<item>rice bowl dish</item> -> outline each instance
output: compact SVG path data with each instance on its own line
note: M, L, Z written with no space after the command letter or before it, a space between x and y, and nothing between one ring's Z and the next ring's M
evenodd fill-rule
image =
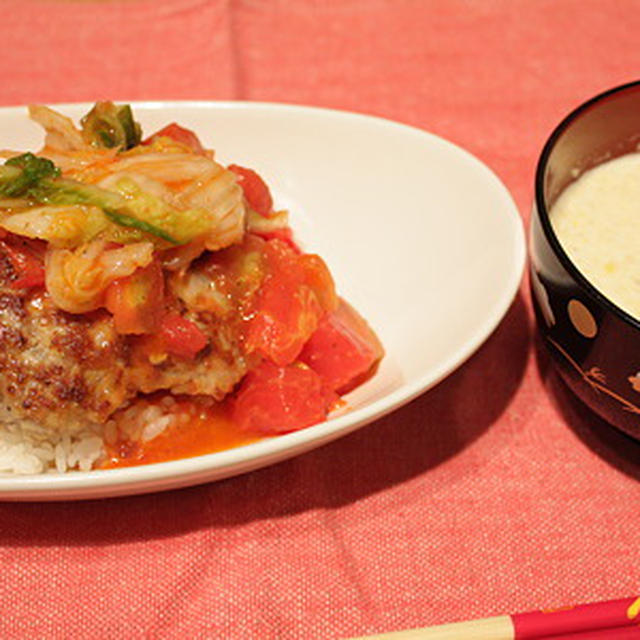
M45 146L36 153L7 150L0 174L0 472L13 473L61 472L144 464L217 451L300 429L321 421L341 406L340 397L373 375L383 353L379 340L357 312L337 295L331 274L319 255L304 253L296 243L285 210L275 210L268 187L254 170L236 165L222 165L202 146L195 133L172 123L145 138L128 105L97 103L78 126L62 114L40 105L30 107L30 116L45 129Z

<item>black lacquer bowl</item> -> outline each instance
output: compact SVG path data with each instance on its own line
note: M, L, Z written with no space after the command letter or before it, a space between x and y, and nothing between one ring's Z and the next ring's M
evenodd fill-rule
M541 154L535 177L535 196L530 231L531 286L538 327L564 380L577 396L599 415L634 438L640 439L640 321L626 313L597 290L574 265L561 246L551 226L548 212L563 189L585 170L620 155L638 150L640 141L640 81L613 88L580 106L567 116L552 133Z

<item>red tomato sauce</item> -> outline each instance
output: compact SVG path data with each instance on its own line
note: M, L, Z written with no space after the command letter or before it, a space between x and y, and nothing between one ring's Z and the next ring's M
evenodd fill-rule
M133 441L121 438L112 443L105 443L107 457L97 468L112 469L177 460L227 450L259 441L267 437L264 433L250 432L243 428L232 419L232 406L228 399L220 403L203 405L187 397L179 399L170 409L163 408L164 414L183 415L189 414L188 420L171 424L161 433L154 438L147 441ZM338 397L331 405L331 411L342 411L346 409L346 402ZM162 407L163 396L159 395L154 400L154 406ZM278 435L274 430L273 435Z
M165 412L175 415L189 415L188 421L175 421L153 439L146 441L131 441L119 438L115 443L105 445L107 452L107 458L100 467L104 469L117 468L162 462L217 452L248 444L262 439L260 435L243 431L231 420L228 401L208 406L200 405L189 399L181 399ZM157 400L157 406L161 406L161 396Z
M101 468L117 468L187 458L243 446L266 437L295 431L323 421L329 413L346 405L340 397L372 376L384 352L380 341L357 311L338 297L330 271L318 255L301 253L288 234L268 239L247 232L243 241L201 259L197 268L202 276L209 279L222 299L219 310L228 326L235 332L246 355L256 361L224 402L160 394L140 399L140 403L115 414L111 430L105 430L106 458ZM162 292L160 263L112 285L106 300L121 333L146 334L138 344L141 354L159 349L179 359L194 360L208 342L198 325L174 311L148 307L154 300L150 292ZM254 171L233 165L228 168L238 174L247 200L256 212L268 218L274 208L268 188ZM188 131L173 125L158 135L168 135L198 150Z

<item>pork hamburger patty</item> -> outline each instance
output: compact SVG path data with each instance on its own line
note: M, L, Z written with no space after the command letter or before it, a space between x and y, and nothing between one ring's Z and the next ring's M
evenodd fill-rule
M153 364L140 355L137 337L117 335L111 315L102 310L76 315L57 309L44 289L18 289L12 286L17 276L10 260L0 245L0 420L7 421L29 419L53 429L73 431L90 423L104 423L118 409L129 405L139 393L165 389L178 393L210 395L219 398L228 393L247 371L247 366L234 336L214 317L184 310L209 338L209 344L193 362L167 356Z

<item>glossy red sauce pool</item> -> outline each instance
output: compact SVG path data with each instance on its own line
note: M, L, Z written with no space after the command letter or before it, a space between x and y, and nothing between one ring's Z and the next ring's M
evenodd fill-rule
M263 439L259 434L243 432L231 419L228 403L214 404L206 406L185 399L178 401L164 412L177 417L158 436L146 441L140 440L133 441L119 438L113 443L106 443L107 458L100 468L108 469L155 463L197 456L209 453L217 452L248 444Z

